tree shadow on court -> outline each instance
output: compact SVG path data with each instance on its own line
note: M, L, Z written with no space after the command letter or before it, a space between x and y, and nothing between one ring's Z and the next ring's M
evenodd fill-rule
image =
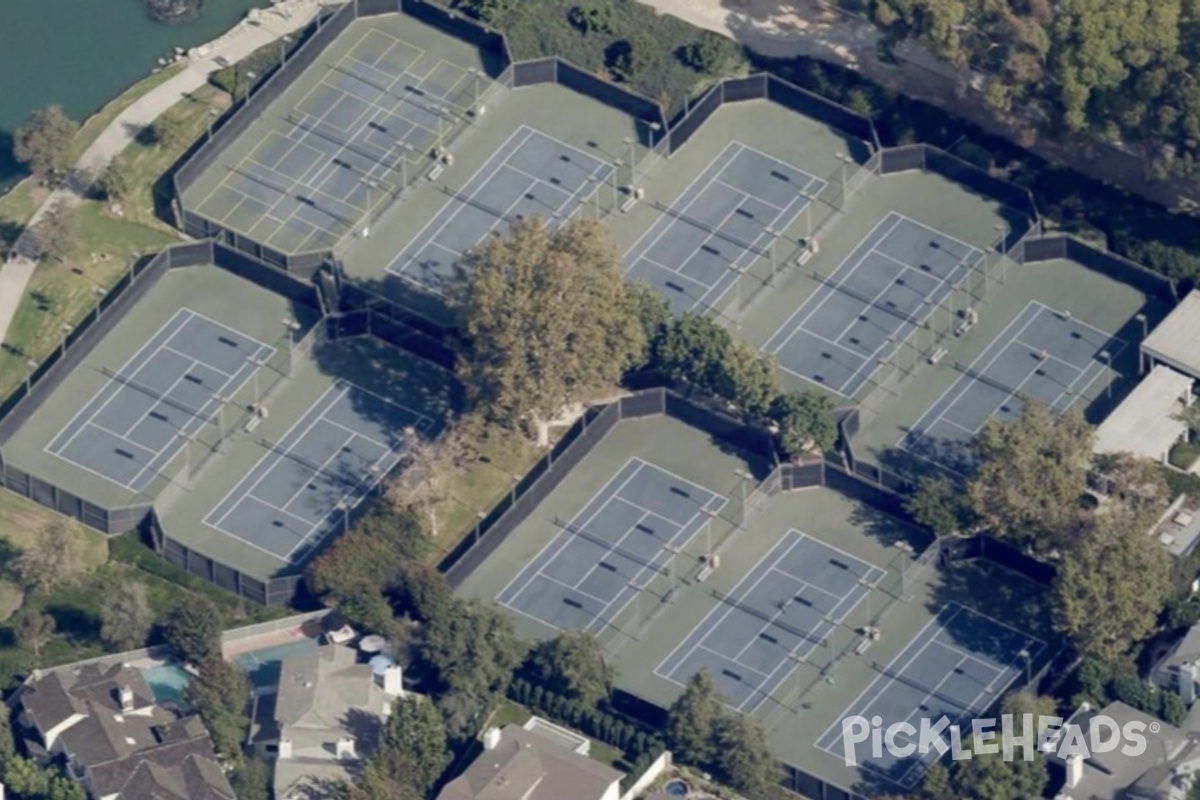
M855 504L849 520L867 535L886 547L894 547L899 543L906 543L919 553L932 544L935 538L932 533L914 525L870 502L860 501Z
M894 447L881 448L873 453L881 467L897 476L906 483L915 486L927 479L945 478L956 482L975 472L976 463L971 442L926 435L908 437L905 448Z

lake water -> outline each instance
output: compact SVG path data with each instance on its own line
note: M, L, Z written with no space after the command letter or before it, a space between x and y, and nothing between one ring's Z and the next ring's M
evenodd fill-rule
M70 116L82 121L135 82L148 75L160 56L172 54L176 46L187 48L208 42L235 25L251 7L270 5L268 0L206 0L200 19L180 26L165 26L147 17L143 0L0 0L0 192L8 189L18 176L17 166L11 159L11 134L33 110L52 104L62 105Z

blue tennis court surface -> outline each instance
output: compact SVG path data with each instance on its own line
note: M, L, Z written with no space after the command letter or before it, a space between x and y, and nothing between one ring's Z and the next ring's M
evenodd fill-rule
M767 341L763 350L776 356L782 370L847 397L853 397L892 354L933 312L986 256L981 250L893 211L883 218L837 268Z
M707 669L733 709L750 714L777 691L802 661L825 641L830 632L840 624L884 575L886 571L793 529L740 580L723 603L714 608L655 670L657 675L681 685L701 669Z
M463 99L470 103L472 75L466 70L445 60L418 68L426 53L418 47L379 30L368 31L345 56L330 64L322 80L285 114L283 130L269 132L242 161L230 166L220 185L199 205L200 212L239 229L258 240L290 251L332 246L368 209L399 189L408 167L415 168L448 128L461 119Z
M686 547L707 523L706 511L715 514L724 506L725 498L638 458L631 459L614 475L570 522L563 524L556 535L496 597L498 603L558 630L575 629L598 632L614 621L655 574L662 574L676 550Z
M343 380L328 389L284 435L278 443L262 442L269 451L205 517L205 524L282 559L295 562L340 524L343 518L400 460L406 426L426 436L435 434L433 421Z
M125 364L115 371L103 370L110 378L48 444L46 451L107 480L136 492L145 489L172 461L189 436L193 436L215 418L221 403L215 398L232 396L260 368L251 361L265 361L275 352L274 348L184 307L175 313Z
M625 255L626 278L646 280L668 300L675 314L713 306L737 279L737 270L744 270L769 251L774 237L768 230L780 234L796 220L811 199L825 187L824 181L760 151L736 141L728 144Z
M1060 412L1070 409L1106 370L1104 352L1111 363L1126 346L1122 340L1033 300L1023 310L969 367L960 368L961 375L900 440L899 447L963 472L971 468L969 444L990 417L1012 422L1020 413L1022 396L1033 398Z
M1042 641L954 602L947 604L881 672L844 714L817 740L816 747L844 760L842 720L853 716L880 717L882 730L905 720L919 731L921 719L929 719L933 725L944 716L953 724L961 724L987 711L1024 671L1026 659L1035 661L1045 646ZM870 739L854 745L858 765L911 790L940 755L937 749L902 759L885 752L879 759L872 756ZM917 744L917 737L896 736L897 745Z
M520 219L536 215L543 217L553 228L567 219L601 187L614 168L610 163L555 138L523 125L514 132L458 192L451 192L451 199L387 267L388 272L407 278L438 294L444 281L453 275L453 265L465 251L482 241L492 230Z

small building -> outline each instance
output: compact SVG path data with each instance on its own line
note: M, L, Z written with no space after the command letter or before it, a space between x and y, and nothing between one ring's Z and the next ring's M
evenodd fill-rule
M1151 682L1162 689L1177 692L1185 703L1190 707L1200 695L1200 624L1192 626L1187 632L1151 670Z
M1200 290L1193 290L1177 306L1144 340L1141 346L1142 365L1165 364L1195 380L1200 380Z
M1101 454L1127 453L1165 463L1172 447L1187 435L1187 426L1176 418L1180 411L1191 403L1193 378L1164 365L1156 365L1124 400L1097 428L1094 452Z
M277 691L256 696L250 742L262 755L275 758L274 787L276 800L304 800L328 796L328 787L342 781L352 781L358 764L374 749L395 698L404 696L401 667L378 655L371 663L360 663L356 649L343 645L331 644L283 661Z
M515 725L509 725L502 729L490 728L483 735L483 750L460 776L449 782L438 795L437 800L586 800L617 800L621 797L620 782L622 773L579 753L561 736L552 737Z
M198 716L159 706L140 671L122 663L108 666L90 665L33 675L14 697L17 732L30 756L41 764L60 759L69 775L82 783L94 800L234 800L234 793L217 759L209 734Z
M1091 752L1087 757L1073 755L1064 760L1055 755L1049 756L1051 762L1065 770L1065 782L1055 800L1186 800L1196 772L1200 767L1200 736L1190 730L1177 728L1121 702L1113 702L1098 712L1084 704L1065 724L1081 728L1084 742L1107 741L1111 736L1105 728L1098 729L1093 740L1093 721L1098 717L1108 717L1122 730L1130 722L1141 722L1146 743L1145 752L1135 756L1124 755L1120 746L1106 752Z

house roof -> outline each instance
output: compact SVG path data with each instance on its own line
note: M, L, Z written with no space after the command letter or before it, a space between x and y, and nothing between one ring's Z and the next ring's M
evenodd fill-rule
M1095 453L1114 453L1127 452L1139 456L1161 461L1171 447L1186 433L1187 426L1174 418L1184 407L1184 398L1188 397L1193 379L1167 366L1157 365L1100 425L1096 432Z
M155 705L151 691L140 671L120 664L104 667L92 665L35 676L23 688L19 701L41 736L76 715L77 719L60 733L53 751L66 751L83 770L90 790L99 797L118 795L123 800L234 800L233 791L217 763L210 737L198 716L180 717L176 711ZM123 710L120 698L123 687L132 693L133 714Z
M446 785L437 800L559 800L570 797L574 800L599 800L610 786L622 777L621 773L518 726L510 725L503 729L497 747L480 753L463 774Z
M1195 378L1200 379L1200 290L1193 290L1179 304L1150 334L1142 344L1143 352Z

